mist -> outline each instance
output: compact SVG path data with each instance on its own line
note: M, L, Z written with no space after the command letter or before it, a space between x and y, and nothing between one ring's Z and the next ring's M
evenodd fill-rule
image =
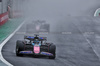
M27 13L27 16L31 16L38 19L41 18L47 18L45 19L49 18L56 19L57 17L57 19L69 16L85 16L89 15L86 13L88 9L89 11L89 9L94 7L92 6L98 4L96 0L91 0L93 1L89 0L73 0L75 1L71 0L29 0L25 2L23 7L25 8L24 11L26 15Z
M20 22L22 26L20 26L16 29L18 29L17 33L15 29L14 33L11 33L11 38L8 37L8 42L6 42L5 46L1 48L3 56L9 63L11 63L16 66L33 66L31 65L38 66L100 66L100 17L95 18L94 15L94 11L95 13L96 9L100 8L100 1L98 0L14 0L16 1L12 4L16 6L13 6L13 7L15 11L18 10L17 14L19 12L26 18L21 20L24 20ZM56 56L55 60L48 60L48 55L46 58L42 57L33 58L33 56L40 55L38 54L34 54L34 47L40 48L36 50L40 52L42 52L40 51L46 52L44 51L45 49L48 54L47 50L50 51L50 46L52 46L52 44L56 45L56 52L52 52L55 53L53 56ZM33 45L34 41L34 35L38 34L40 40L40 37L47 37L47 43L41 42L41 43L36 43L36 45ZM34 55L30 56L25 55L21 54L24 56L17 57L20 52L21 51L25 51L25 53L28 51L32 51ZM8 24L6 25L13 26L11 29L18 24L15 23L19 22L17 18L16 21L14 21L10 22L15 24L14 25L12 24L10 25ZM29 35L29 39L32 39L33 42L28 42L24 39L26 35L26 39ZM8 30L7 31L5 30L4 34L8 34L10 29L7 26ZM44 48L41 50L41 47ZM43 43L43 47L42 46L42 44ZM37 45L39 44L41 44L41 45ZM18 1L17 3L15 2ZM1 45L2 46L3 42ZM16 47L16 51L15 49Z
M91 0L93 1L89 0L73 0L75 1L71 0L27 0L23 1L23 7L22 5L23 9L23 12L25 17L27 18L31 17L32 20L44 20L51 25L50 29L52 30L50 31L55 31L57 32L59 28L60 30L61 26L65 26L63 29L62 27L63 30L66 29L67 20L68 21L72 21L70 20L74 18L72 17L83 16L91 16L89 17L93 16L94 11L95 11L94 7L98 5L96 4L100 4L98 1L99 0ZM59 27L56 27L54 26L58 26L59 24ZM55 30L52 29L56 28L55 29ZM27 23L29 23L28 21Z

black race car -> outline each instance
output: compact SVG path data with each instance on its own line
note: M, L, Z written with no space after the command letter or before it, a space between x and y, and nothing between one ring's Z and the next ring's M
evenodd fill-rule
M47 22L43 20L43 21L38 20L36 21L31 22L33 23L27 24L27 29L26 27L27 33L32 33L45 32L50 32L50 24L46 23Z
M24 37L24 41L18 40L17 39L16 46L16 56L23 56L25 54L33 54L33 56L42 56L40 55L48 56L50 60L51 59L55 59L56 55L56 46L52 43L48 43L46 42L47 38L45 37L38 37L38 35L35 35L35 37L33 36L26 36ZM28 39L29 41L30 42L27 41ZM27 40L26 41L26 39L27 39Z

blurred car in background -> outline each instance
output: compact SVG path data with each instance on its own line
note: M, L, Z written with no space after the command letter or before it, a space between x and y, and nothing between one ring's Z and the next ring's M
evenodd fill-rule
M46 23L46 21L44 20L38 20L36 21L32 21L32 23L28 24L27 23L27 28L26 29L28 33L32 33L45 32L50 32L50 24Z

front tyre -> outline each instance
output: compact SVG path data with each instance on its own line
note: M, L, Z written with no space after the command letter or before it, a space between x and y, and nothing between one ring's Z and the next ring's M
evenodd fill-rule
M22 56L24 55L19 53L19 52L24 50L24 45L23 41L17 40L16 45L16 56Z
M49 59L55 59L56 57L56 46L52 44L49 48L49 52L53 54L53 56L49 56Z

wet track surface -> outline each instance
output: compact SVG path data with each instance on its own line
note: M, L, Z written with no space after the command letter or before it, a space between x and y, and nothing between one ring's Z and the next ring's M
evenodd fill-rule
M46 36L49 43L50 42L51 42L55 44L57 48L56 50L56 54L57 56L55 60L48 59L47 57L34 58L33 56L27 55L26 55L22 57L17 57L15 53L16 41L20 39L22 40L24 36L23 34L18 34L16 33L6 44L3 48L2 52L5 59L9 62L15 66L23 66L21 65L26 66L100 66L100 59L99 61L100 56L99 45L100 47L99 42L100 44L99 40L100 38L96 38L98 37L97 36L99 37L100 34L99 33L100 30L99 29L100 20L99 18L89 17L72 17L68 16L70 17L66 17L62 19L60 19L52 23L50 23L51 27L50 31L52 32L56 32L56 34L52 33L45 35L39 35L42 36ZM21 28L18 32L25 32L26 30L25 25L28 23L26 22ZM28 20L31 22L32 20L33 19ZM64 34L62 33L63 31L64 33Z
M83 32L80 31L81 28L82 30L82 26L80 27L81 24L76 20L78 19L71 19L71 21L68 17L68 19L65 26L64 25L62 26L57 26L57 29L53 29L52 31L56 31L58 29L63 29L65 30L59 30L59 32L64 32L66 30L66 32L70 32L72 33L64 34L56 34L40 35L42 36L46 36L48 37L48 41L51 42L55 43L55 44L57 47L57 52L56 50L57 56L55 60L52 60L44 57L36 58L35 58L31 56L17 57L15 54L15 46L16 40L20 39L22 40L24 36L25 35L19 34L15 34L7 43L4 47L3 50L3 54L4 58L12 64L16 66L22 66L20 65L29 66L33 65L36 66L52 66L50 65L55 66L57 65L58 66L64 65L62 66L100 66L99 59L95 53L94 53L93 49L90 45L87 40L83 35L83 33L90 30L91 31L95 30L93 28L95 27L91 26L88 26L88 28L83 30ZM22 27L19 31L19 32L23 31L21 32L25 31L25 27L23 25ZM85 18L82 20L87 19L88 23L90 21L86 18ZM90 38L93 40L94 40L94 38ZM67 20L63 21L65 20L62 21L64 22ZM85 24L84 22L82 25ZM94 37L94 35L91 36ZM64 29L65 28L66 26L66 29ZM60 25L62 25L61 23ZM87 27L86 25L85 27ZM76 21L78 22L75 22ZM92 26L92 23L91 24ZM76 26L77 25L79 26Z

